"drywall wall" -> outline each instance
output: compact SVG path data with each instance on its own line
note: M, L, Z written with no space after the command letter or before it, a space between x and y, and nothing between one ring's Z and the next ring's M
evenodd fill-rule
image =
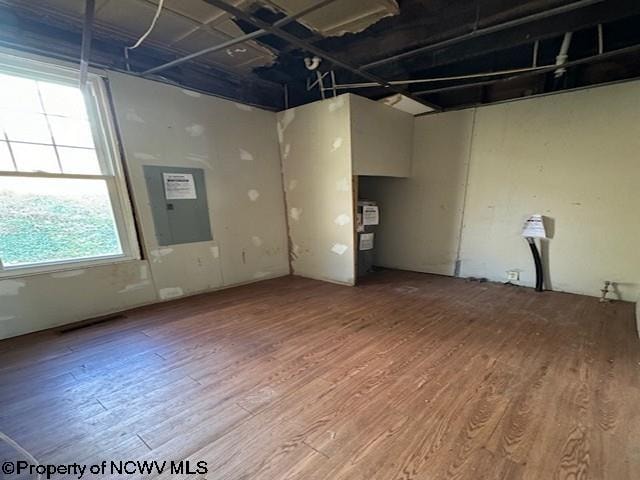
M142 236L151 261L151 269L160 297L194 293L230 285L287 274L288 267L283 193L275 118L275 114L235 103L122 74L110 73L109 77L133 190L134 203L142 220ZM143 165L204 168L213 240L159 248L156 240L143 172Z
M312 278L353 285L355 279L354 256L353 207L350 123L349 118L349 94L287 110L278 114L278 131L280 142L290 239L292 273Z
M484 276L503 281L507 270L521 270L521 282L529 286L535 281L528 250L520 236L522 222L529 213L540 213L552 220L554 233L548 248L550 282L553 289L598 296L604 280L616 281L622 298L636 301L640 277L640 257L635 253L640 232L638 213L640 198L637 181L640 176L640 82L633 82L478 109L474 131L460 258L462 275Z
M415 139L413 143L413 159L410 178L360 177L359 198L377 200L380 208L381 224L376 233L375 248L376 263L387 267L449 275L453 275L457 257L473 119L473 111L468 110L416 118L415 125Z
M131 182L133 201L139 216L145 260L53 273L0 280L0 339L126 309L131 307L242 283L288 274L287 242L275 114L167 85L117 73L108 74ZM205 173L213 241L161 247L157 246L142 167L147 164L203 168Z
M353 171L353 175L368 175L396 177L408 177L411 172L411 166L414 124L414 117L407 113L381 103L355 95L348 95L351 119L351 144Z
M386 240L381 252L382 264L420 271L451 274L453 252L459 249L460 275L482 277L505 282L507 270L520 270L521 284L533 286L534 272L528 247L520 235L522 223L528 214L539 213L547 216L553 225L553 237L546 248L550 285L553 289L597 296L604 280L616 281L621 298L635 302L638 297L640 258L634 253L640 232L637 214L640 198L637 181L640 176L640 162L636 159L640 148L640 81L479 108L473 123L474 110L433 115L416 119L415 131L414 176L411 180L396 180L394 186L368 186L367 195L374 199L379 192L383 208L379 239L390 239L393 234L390 230L397 229L402 239L387 250ZM411 213L404 218L391 215L401 211L414 212L425 211L428 220L419 220L420 213ZM455 235L462 199L464 197L463 228ZM470 130L473 130L470 147L468 179L464 181ZM403 194L403 181L422 194ZM450 215L434 215L439 209L450 209ZM440 246L433 251L434 242Z

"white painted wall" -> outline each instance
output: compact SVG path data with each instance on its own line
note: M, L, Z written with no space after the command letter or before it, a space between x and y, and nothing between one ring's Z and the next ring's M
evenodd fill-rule
M348 95L350 111L352 164L354 175L364 175L396 177L408 177L411 172L411 167L414 121L414 116L379 102L355 95Z
M597 296L604 280L616 281L622 299L637 301L640 278L640 257L635 253L640 226L637 220L640 195L637 185L640 174L640 81L620 84L479 108L473 123L474 110L416 118L412 179L406 180L377 179L365 187L369 198L381 200L382 224L378 233L381 264L418 271L451 274L459 247L462 276L483 276L496 281L506 281L506 270L521 269L521 284L531 286L534 281L534 270L528 247L520 235L522 222L529 213L540 213L554 220L555 232L548 249L549 272L552 289ZM457 227L464 197L463 231ZM468 178L465 182L467 159L469 163Z
M353 284L355 280L351 148L349 112L349 94L287 110L278 114L278 124L291 246L291 259L293 274L345 284Z
M377 229L375 242L376 252L376 263L387 267L448 275L454 274L458 250L473 118L473 111L467 110L417 118L415 124L415 139L413 143L413 159L410 178L360 177L359 197L378 201L381 213L381 226Z
M0 339L118 311L144 304L224 287L288 274L287 244L275 114L170 86L116 73L108 73L132 185L133 201L139 213L144 241L143 250L149 260L137 261L59 273L28 276L0 281ZM142 168L146 164L205 168L207 190L214 241L158 248Z

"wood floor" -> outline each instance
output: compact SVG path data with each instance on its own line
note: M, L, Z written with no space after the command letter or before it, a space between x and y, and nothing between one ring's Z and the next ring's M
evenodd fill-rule
M15 439L42 463L95 463L105 460L178 460L207 461L208 474L187 477L215 480L264 479L520 479L640 479L640 344L635 332L632 303L599 304L598 299L428 275L389 271L375 275L356 289L293 277L278 279L132 311L123 319L64 334L47 332L0 342L0 430ZM10 456L6 447L0 447L0 457Z

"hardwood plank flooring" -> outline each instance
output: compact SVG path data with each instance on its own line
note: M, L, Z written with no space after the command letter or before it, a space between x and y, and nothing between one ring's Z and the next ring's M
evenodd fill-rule
M20 443L42 463L97 463L103 460L186 460L207 462L208 474L183 478L230 479L380 480L411 479L640 479L640 343L635 332L634 305L622 302L602 304L595 298L563 294L415 273L388 271L373 275L355 289L291 276L129 311L123 318L63 334L52 330L0 342L0 430ZM0 459L16 457L6 446L0 444ZM141 478L178 478L165 472Z

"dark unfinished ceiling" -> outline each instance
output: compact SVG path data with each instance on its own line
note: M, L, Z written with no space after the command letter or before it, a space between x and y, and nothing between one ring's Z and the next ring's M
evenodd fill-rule
M435 110L448 110L640 77L640 0L448 0L165 0L156 26L144 43L125 57L125 47L132 45L149 27L159 0L95 0L90 61L93 65L129 72L275 110L306 103L347 90L376 100L400 93ZM0 0L0 45L78 62L85 12L85 0ZM307 69L305 58L322 57L317 69Z

